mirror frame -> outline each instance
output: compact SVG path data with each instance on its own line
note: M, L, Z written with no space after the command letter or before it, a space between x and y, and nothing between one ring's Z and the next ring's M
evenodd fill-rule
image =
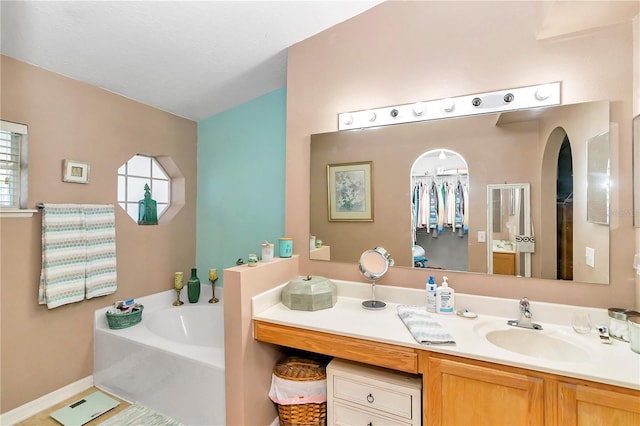
M376 281L383 277L387 272L389 267L393 266L394 262L391 258L389 253L385 249L381 247L376 247L373 249L367 250L362 253L360 257L359 264L359 269L363 276L372 281ZM367 256L371 255L376 254L380 256L384 263L384 267L382 271L378 272L374 272L366 268L364 264L363 259Z
M311 201L310 231L323 238L324 242L336 246L336 257L332 246L330 262L357 264L358 258L346 252L338 253L340 247L333 239L336 230L341 237L348 236L352 246L356 241L360 247L375 245L377 241L370 241L373 235L379 242L382 235L393 234L404 235L406 226L397 219L384 228L383 234L377 235L378 218L385 219L384 215L376 212L376 223L360 224L356 227L341 226L333 228L329 234L313 225L316 221L326 222L318 213L325 211L326 207L321 202L326 190L315 183L324 181L324 168L327 163L343 161L362 161L364 157L375 162L378 171L385 169L382 175L386 184L401 185L406 182L409 189L409 174L388 180L389 176L385 175L391 169L403 170L414 162L405 156L398 157L393 154L400 149L406 149L408 155L424 153L411 144L412 138L418 137L434 141L441 140L453 120L471 120L485 126L485 120L495 114L487 114L475 116L383 127L364 130L355 130L320 133L311 135ZM593 100L564 104L543 109L516 111L500 114L492 124L501 127L511 126L516 132L518 128L512 124L522 125L525 130L530 126L539 125L541 131L536 140L548 145L551 137L555 138L553 144L557 142L557 134L564 133L573 141L581 141L611 129L610 124L611 104L610 100ZM550 262L549 255L555 256L555 243L549 239L536 239L538 257L532 255L531 266L533 278L561 282L555 275L546 273L544 268L539 276L538 271ZM607 264L602 270L606 275L591 277L574 277L574 282L599 284L610 284L610 229L608 229L601 248L607 250L601 258ZM465 159L477 157L466 145L461 145L465 137L473 137L477 132L456 125L456 142L445 147L462 155ZM532 206L536 206L540 201L547 202L549 191L541 189L550 185L549 179L543 174L532 188L531 197ZM476 240L476 231L482 230L478 225L478 220L474 220L469 229L470 246L477 254L482 253L482 258L486 257L487 249ZM486 193L477 193L475 203L482 199L482 208L473 209L486 230ZM400 257L396 263L404 267L413 265L409 258L411 251L406 254L404 248L397 245L391 248ZM539 159L543 168L552 167L548 153L553 154L554 144L551 150L546 148ZM486 274L487 262L483 258L481 268L460 271L450 270L454 272ZM546 215L541 223L535 223L538 232L543 235L546 229L552 229ZM517 169L509 180L517 182L527 181L524 174L528 171ZM399 198L409 197L408 192L394 191L392 200L382 204L397 203ZM367 145L374 141L381 151L375 155L364 155L369 153ZM501 179L484 179L477 183L485 188L487 184L500 182ZM478 167L486 172L495 162L482 162ZM365 231L362 242L356 238L356 232ZM581 143L579 155L580 159L587 157ZM393 144L379 142L381 137L394 140ZM429 135L421 134L428 122ZM335 157L336 152L341 152L344 147L344 157ZM586 122L576 121L578 117L587 118ZM442 145L427 147L431 149L441 149ZM507 132L501 132L500 138L508 137ZM534 222L537 216L536 210L532 209ZM470 173L476 168L469 163ZM483 146L485 150L491 150L491 146ZM397 212L388 216L398 217ZM575 253L585 250L579 247ZM314 158L316 150L320 155ZM376 185L376 192L382 190ZM587 245L593 247L590 239ZM581 162L580 177L583 172ZM589 234L588 238L593 239L593 235ZM316 139L321 145L315 145ZM463 150L455 149L464 146ZM606 265L599 261L598 265ZM617 167L612 173L617 173ZM322 144L327 143L323 149Z

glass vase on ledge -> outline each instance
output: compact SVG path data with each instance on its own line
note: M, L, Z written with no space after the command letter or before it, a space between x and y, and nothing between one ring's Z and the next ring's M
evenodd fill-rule
M197 275L197 268L193 268L191 271L191 276L187 283L187 287L188 299L190 303L197 303L199 299L201 287L201 283Z

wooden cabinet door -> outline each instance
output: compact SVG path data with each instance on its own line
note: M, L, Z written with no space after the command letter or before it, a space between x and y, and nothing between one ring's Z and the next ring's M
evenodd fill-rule
M635 426L640 425L640 396L636 394L602 389L561 382L559 386L559 407L558 424L563 425L598 425Z
M507 253L493 252L493 274L516 275L515 254L513 253Z
M428 357L428 387L423 390L423 404L425 411L425 424L437 426L459 425L488 426L544 425L543 379L462 362Z

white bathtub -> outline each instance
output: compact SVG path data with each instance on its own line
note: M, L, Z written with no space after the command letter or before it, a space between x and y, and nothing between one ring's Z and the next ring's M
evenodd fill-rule
M94 346L94 382L97 387L131 402L139 402L148 407L163 413L187 425L225 425L225 384L223 335L224 331L222 302L209 305L210 290L204 285L197 305L186 302L186 291L182 292L182 299L186 303L179 307L172 306L176 293L172 290L137 299L144 307L142 322L132 327L120 330L109 330L105 314L108 307L95 311Z

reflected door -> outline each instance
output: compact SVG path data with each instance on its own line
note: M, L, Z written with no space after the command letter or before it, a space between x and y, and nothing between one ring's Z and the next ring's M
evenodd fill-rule
M487 267L488 273L531 277L531 254L535 249L534 237L531 231L530 200L530 184L492 184L487 186L487 204L488 208L487 223Z

